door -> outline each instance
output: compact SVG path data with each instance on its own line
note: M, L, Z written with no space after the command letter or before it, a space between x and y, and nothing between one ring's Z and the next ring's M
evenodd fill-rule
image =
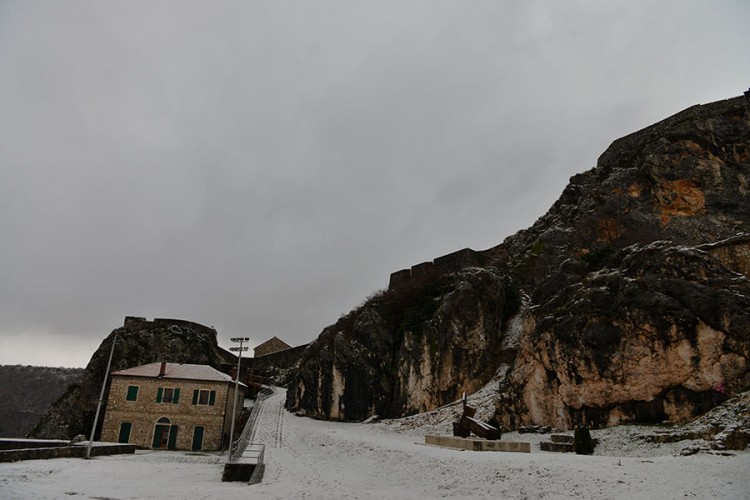
M132 427L132 423L122 422L120 428L118 440L118 443L129 443L129 440Z
M176 449L176 442L177 438L178 426L176 425L171 425L168 430L169 438L168 436L167 447L168 449L172 450Z
M204 432L204 426L195 426L192 443L192 451L199 451L202 449L202 445Z
M157 422L155 426L154 432L154 436L152 444L152 448L166 448L170 442L170 420L165 417L161 417ZM175 437L176 440L176 434Z

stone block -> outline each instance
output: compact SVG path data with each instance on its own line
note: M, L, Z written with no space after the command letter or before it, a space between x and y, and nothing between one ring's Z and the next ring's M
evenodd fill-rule
M542 451L555 452L572 452L574 451L572 443L554 442L544 441L540 443L540 448Z
M551 442L556 443L567 443L572 444L574 441L574 436L563 434L553 434L550 436Z
M425 435L425 444L436 446L476 451L493 451L530 453L531 447L530 442L519 442L495 440L495 441L481 439L447 436Z

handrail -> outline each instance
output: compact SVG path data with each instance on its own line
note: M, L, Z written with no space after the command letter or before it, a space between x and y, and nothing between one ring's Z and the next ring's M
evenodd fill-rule
M244 452L255 433L255 425L259 414L265 400L277 392L272 388L263 388L258 394L257 398L242 432L238 439L231 443L229 449L229 463L236 462L238 458Z
M249 479L248 484L251 485L260 483L264 466L264 460L265 446L264 444L260 444L261 449L257 459L255 468L253 470Z

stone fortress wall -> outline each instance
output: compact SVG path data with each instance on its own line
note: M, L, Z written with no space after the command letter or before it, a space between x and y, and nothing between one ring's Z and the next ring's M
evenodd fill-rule
M425 281L430 278L456 272L467 267L480 267L486 265L487 258L481 253L469 248L464 249L436 258L432 261L424 262L413 266L409 269L405 269L392 273L390 277L388 289L390 290L399 289Z
M491 257L484 252L478 252L469 247L413 266L390 274L388 290L401 289L405 287L425 281L429 278L456 272L467 267L482 267L490 264ZM750 278L750 234L741 234L718 242L701 245L696 248L707 252L720 261L728 268Z
M209 327L193 322L179 319L159 318L154 318L154 320L150 321L143 317L126 316L124 322L124 327L134 329L148 327L148 325L170 325L183 326L208 334L215 336L217 335L217 331L213 327Z

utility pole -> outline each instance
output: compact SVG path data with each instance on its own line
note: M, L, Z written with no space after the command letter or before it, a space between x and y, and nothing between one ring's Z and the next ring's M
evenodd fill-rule
M101 407L104 395L106 384L110 369L115 346L117 339L117 335L116 333L113 339L109 358L103 381L99 399L94 421L92 428L85 458L90 460L90 456L94 439L95 432L98 422Z
M238 395L238 388L241 366L241 360L242 352L249 349L247 346L243 347L243 342L249 342L250 339L246 337L237 337L229 339L233 342L239 342L239 347L230 347L230 351L238 351L238 359L237 372L235 378L235 385L233 409L231 423L229 446L229 460L232 461L233 451L235 420L236 410Z

